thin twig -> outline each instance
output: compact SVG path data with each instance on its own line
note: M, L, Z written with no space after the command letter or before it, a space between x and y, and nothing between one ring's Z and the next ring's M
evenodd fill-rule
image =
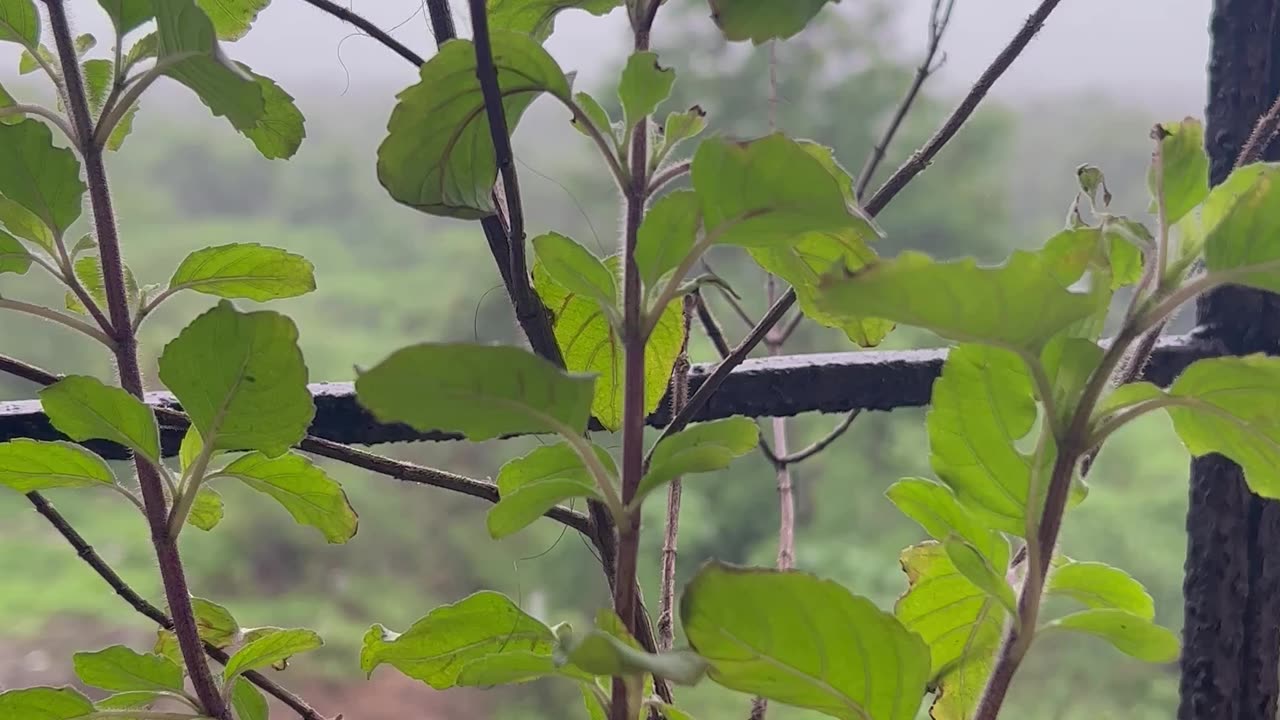
M127 603L138 612L169 631L173 629L172 619L160 609L141 596L103 560L96 551L39 492L26 493L27 499L35 508L67 541L84 561ZM278 699L306 720L324 720L323 716L294 694L269 678L257 672L248 672L243 675L247 680ZM228 656L224 651L205 641L204 648L207 655L221 664L226 664Z
M866 212L873 217L881 211L927 166L955 135L976 109L994 84L1026 47L1061 0L1044 0L983 74L934 136L902 166L877 190L866 204ZM784 293L743 341L714 369L692 397L683 411L676 416L664 431L662 438L682 429L699 413L732 371L741 363L795 302L797 297L793 288Z
M996 82L1022 53L1056 7L1060 4L1061 0L1043 0L1036 10L1029 16L1020 29L987 69L982 74L959 105L930 140L910 157L875 193L867 203L866 210L874 216L913 179L929 165L936 156L963 126Z
M41 305L0 297L0 310L8 310L41 318L64 326L77 331L94 339L110 349L114 349L115 341L100 329L72 315Z
M924 58L916 70L907 91L897 106L888 126L868 157L855 183L855 196L861 199L893 140L915 102L924 83L940 67L933 62L939 50L942 38L949 24L955 0L933 0L930 17L927 49Z
M735 296L727 289L718 285L714 286L726 302L748 328L754 327L756 323ZM720 276L714 271L704 256L700 261L704 271L718 277Z
M656 625L658 648L663 651L670 650L674 642L674 620L677 549L682 492L682 478L676 478L668 485L667 512L665 522L661 561L660 603L658 620ZM690 365L688 354L688 341L693 311L697 301L696 294L685 297L683 304L684 341L674 366L670 385L673 412L678 412L688 400L688 372Z
M691 168L691 161L683 161L661 169L655 173L649 182L646 192L647 196L652 196L659 192L667 185L683 176L689 172Z
M23 114L35 115L43 118L55 126L72 142L76 144L76 136L66 119L49 109L39 105L29 104L15 104L0 108L0 117L6 117Z
M425 63L424 59L371 22L353 11L329 0L301 0L322 11L354 26L413 64L419 66Z
M137 349L137 338L131 325L121 247L105 169L102 145L95 141L92 117L69 22L63 0L44 0L48 10L48 20L63 69L69 114L81 148L103 275L104 292L115 342L114 352L122 389L141 400L145 397ZM175 537L170 533L167 522L168 509L164 483L156 467L148 459L135 455L134 461L146 511L146 516L168 605L173 616L175 634L196 695L205 713L219 720L230 720L230 710L211 673L198 632L185 574Z
M847 413L843 419L821 438L803 449L790 454L784 455L776 458L776 462L787 466L800 463L820 453L841 437L846 432L861 413L861 408L855 408Z

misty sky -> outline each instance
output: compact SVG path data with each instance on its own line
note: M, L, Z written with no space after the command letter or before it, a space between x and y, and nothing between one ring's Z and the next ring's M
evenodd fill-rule
M1203 113L1209 0L1065 0L1016 66L998 83L993 94L1013 103L1063 91L1095 88L1140 104L1154 112L1179 115ZM304 101L313 94L334 97L348 87L344 63L355 85L366 91L408 85L415 79L411 66L365 37L348 37L353 30L298 0L275 0L261 15L253 32L229 48L231 56L272 77ZM969 85L1022 23L1039 0L959 0L945 47L949 58L937 82L958 93ZM565 68L579 70L584 80L595 81L603 64L592 61L601 53L621 54L627 50L624 13L615 12L604 20L575 11L563 15L549 46ZM386 28L397 25L396 38L425 55L433 48L420 0L344 0L346 4ZM900 0L903 6L895 43L909 59L923 47L930 0ZM92 0L75 0L72 4L77 32L94 32L106 44L110 26ZM16 60L16 46L5 44L0 60ZM849 9L859 0L845 0L840 4ZM461 28L467 28L465 12L459 14ZM661 14L655 33L661 35L663 22ZM12 80L14 71L5 71L0 76Z

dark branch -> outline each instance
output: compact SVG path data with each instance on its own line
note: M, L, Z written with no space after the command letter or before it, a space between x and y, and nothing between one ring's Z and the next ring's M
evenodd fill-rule
M173 630L173 623L171 618L136 592L98 555L96 551L43 496L36 492L25 495L38 513L45 517L76 551L79 556L119 595L138 612L166 629ZM256 671L245 673L245 678L292 709L305 720L326 720L320 714L301 699L280 685ZM206 642L204 648L207 655L224 666L229 656L216 646Z
M915 102L924 83L938 67L934 62L940 47L942 39L950 22L956 0L933 0L929 26L928 44L924 58L916 70L907 91L898 105L885 132L868 157L855 184L855 196L861 199L893 140Z
M371 22L360 15L330 0L301 0L324 12L356 27L417 67L424 63L424 59Z

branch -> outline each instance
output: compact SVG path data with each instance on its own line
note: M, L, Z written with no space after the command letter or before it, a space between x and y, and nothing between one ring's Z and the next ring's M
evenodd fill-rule
M81 148L103 275L104 289L115 342L114 353L122 388L141 401L145 398L137 350L137 339L130 320L121 247L104 164L103 146L94 139L94 127L72 33L63 0L44 0L48 10L48 20L63 69L69 114ZM168 606L173 614L174 631L196 695L205 713L219 720L230 720L230 710L219 689L206 662L193 611L184 569L175 538L168 530L165 487L157 468L144 458L135 455L134 460L156 557Z
M676 478L668 486L667 510L662 548L659 616L657 622L658 648L661 652L671 650L674 640L674 621L677 545L682 495L682 478ZM699 300L697 292L684 298L683 309L684 341L674 366L670 385L673 409L677 413L688 400L688 372L690 365L688 354L688 340L694 307Z
M64 118L53 111L40 105L30 104L15 104L0 108L0 117L6 117L24 114L36 115L43 118L58 128L72 143L76 143L76 135Z
M776 462L785 465L797 464L806 460L823 451L838 439L846 432L861 413L861 409L854 409L846 414L844 418L824 436L802 450L776 458Z
M873 217L883 210L933 159L959 130L980 104L996 81L1023 51L1051 13L1059 4L1061 0L1044 0L1010 42L981 76L936 134L884 183L866 204L866 212ZM746 338L720 363L690 400L689 404L674 418L659 440L684 428L702 409L735 367L740 364L797 300L793 287L775 302Z
M400 56L416 66L420 66L425 62L423 58L392 37L388 33L360 15L330 0L301 0L322 11L356 27Z
M166 629L173 630L173 620L161 610L142 597L110 567L70 524L40 493L33 492L25 495L39 514L46 518L77 552L80 557L119 595L138 612ZM291 708L305 720L324 720L323 716L298 697L277 683L257 672L246 672L244 677ZM229 657L224 651L209 643L204 643L204 651L213 659L224 666Z
M915 102L924 83L938 68L933 61L940 47L942 38L949 24L955 0L933 0L929 28L929 39L925 56L921 63L917 68L907 91L897 107L888 127L868 157L855 184L855 196L861 199L894 138Z
M881 186L867 203L867 211L874 216L881 210L917 175L927 167L941 150L956 134L976 109L995 83L1022 53L1061 0L1042 0L1039 6L1027 19L1022 27L979 78L966 96L931 139L917 151Z
M64 326L77 331L99 342L109 349L114 349L115 344L114 340L101 330L85 322L74 316L41 305L0 297L0 310L9 310L41 318Z

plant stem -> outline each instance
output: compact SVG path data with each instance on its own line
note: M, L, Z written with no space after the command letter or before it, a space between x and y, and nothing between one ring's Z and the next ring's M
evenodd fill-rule
M16 104L0 108L0 117L6 117L24 114L36 115L48 121L60 130L73 143L77 140L74 132L64 118L51 110L42 106L33 104Z
M636 124L630 139L630 182L625 191L626 202L623 259L623 321L622 334L624 358L623 395L622 464L621 472L623 501L629 508L618 524L618 553L614 591L614 607L625 628L635 636L639 624L637 613L637 568L640 528L640 509L629 507L636 495L644 469L645 382L644 363L646 336L643 289L634 255L640 226L644 216L648 178L648 117L642 117ZM638 4L633 19L634 51L643 52L649 50L649 34L659 2L653 1ZM613 680L610 720L633 720L632 704L626 682L616 676Z
M1035 537L1027 537L1030 559L1026 578L1018 600L1018 617L1009 623L992 672L975 711L974 720L996 720L1012 681L1032 641L1042 595L1069 497L1074 471L1089 445L1089 425L1094 407L1110 380L1115 369L1140 331L1131 325L1126 325L1120 331L1087 384L1059 446Z
M111 350L115 348L115 341L101 330L71 315L40 305L0 297L0 310L9 310L45 319L75 330L96 340Z
M915 102L925 82L937 68L933 62L940 47L942 38L949 24L955 0L945 0L945 9L943 5L944 0L933 0L931 11L929 29L929 38L925 57L917 68L909 87L897 107L886 130L869 155L855 183L855 197L861 199L894 138Z
M99 247L108 311L115 334L115 356L123 389L141 400L144 392L137 351L137 339L130 321L122 256L103 158L103 148L95 139L83 81L63 0L44 0L48 9L49 21L63 69L72 124L80 140ZM184 570L176 543L169 532L164 484L157 469L145 458L135 456L134 461L167 601L174 620L174 629L194 690L205 711L217 720L230 720L230 711L219 693L207 662L194 618Z
M666 514L661 559L660 603L657 625L657 649L664 651L672 649L674 641L675 585L678 550L677 546L682 496L682 478L676 478L668 485ZM684 297L682 310L684 333L684 338L680 352L674 365L670 387L673 411L678 412L688 400L688 371L690 366L688 354L688 341L696 293Z

